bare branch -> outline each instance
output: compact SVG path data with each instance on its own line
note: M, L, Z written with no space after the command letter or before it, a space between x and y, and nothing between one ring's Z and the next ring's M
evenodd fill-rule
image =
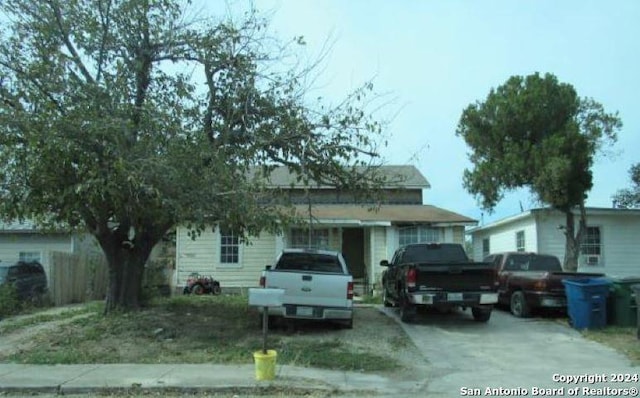
M69 34L64 25L62 18L62 14L60 6L56 0L46 0L52 9L56 20L56 23L59 29L61 37L67 49L70 53L72 57L74 64L78 67L88 83L95 83L95 81L82 61L75 47L71 41Z

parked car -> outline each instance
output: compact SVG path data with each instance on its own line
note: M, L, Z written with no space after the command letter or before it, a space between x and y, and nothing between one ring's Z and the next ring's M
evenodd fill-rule
M24 300L41 297L47 290L47 280L45 272L42 265L36 261L27 262L21 261L7 264L0 261L0 286L12 284L16 290L19 299Z
M334 251L303 249L285 249L277 258L273 266L267 265L260 278L260 286L267 288L277 288L284 289L283 305L279 307L269 307L268 313L270 321L279 319L303 319L323 321L338 321L348 328L353 328L353 279L347 268L345 261L341 253Z
M471 262L461 244L445 243L426 243L424 244L410 244L397 249L391 261L383 260L380 265L387 268L382 275L383 291L383 301L385 306L400 306L400 319L404 322L411 322L416 314L417 306L427 306L446 311L455 307L466 308L470 306L474 320L486 323L490 318L492 309L497 300L495 273L490 263Z
M563 272L561 264L558 258L552 255L539 254L531 252L505 252L492 254L486 257L483 261L492 263L496 271L498 280L498 298L500 304L508 307L513 315L517 317L529 317L533 310L540 308L551 308L566 310L567 303L562 279L573 280L583 278L603 277L603 273Z

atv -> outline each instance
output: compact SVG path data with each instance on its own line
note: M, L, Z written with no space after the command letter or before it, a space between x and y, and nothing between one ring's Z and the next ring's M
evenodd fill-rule
M185 286L183 290L183 294L192 294L199 295L208 294L219 295L221 292L221 287L219 282L209 276L203 276L197 273L192 273L188 278Z

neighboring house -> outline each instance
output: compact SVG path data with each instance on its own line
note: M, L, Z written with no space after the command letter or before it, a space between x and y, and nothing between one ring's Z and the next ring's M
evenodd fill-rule
M239 242L238 237L231 232L212 228L204 232L195 241L190 237L186 228L178 227L176 239L176 286L183 286L188 276L194 272L212 276L221 282L222 287L252 287L258 285L260 273L285 248L323 248L341 251L355 280L367 290L374 289L383 269L379 264L381 260L390 258L399 245L421 242L448 242L465 243L465 227L477 225L477 221L444 209L423 204L423 190L431 187L424 177L414 166L382 166L380 170L394 182L385 187L384 203L375 211L369 211L370 206L354 203L353 195L328 187L311 187L307 190L284 168L278 168L269 176L270 187L288 190L288 195L302 221L312 220L310 233L307 225L291 226L281 235L263 233L246 245ZM312 202L310 218L308 201Z
M44 231L36 228L34 224L27 222L22 223L14 222L6 223L0 222L0 261L9 263L13 263L19 260L26 261L39 261L43 266L47 274L47 278L50 283L50 252L83 253L96 252L99 248L92 237L86 234L72 233L59 230Z
M587 208L587 230L582 242L579 266L579 271L602 272L614 277L640 276L640 209L594 208ZM565 251L565 237L564 233L565 217L563 213L549 208L538 208L467 231L472 236L474 260L480 260L489 254L506 251L530 251L555 255L563 262ZM575 214L576 228L579 220L579 214Z

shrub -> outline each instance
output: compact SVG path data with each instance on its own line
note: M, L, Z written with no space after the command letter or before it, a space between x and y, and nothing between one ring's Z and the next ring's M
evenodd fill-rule
M0 318L12 315L19 313L22 307L22 304L19 299L15 287L11 285L0 285Z

